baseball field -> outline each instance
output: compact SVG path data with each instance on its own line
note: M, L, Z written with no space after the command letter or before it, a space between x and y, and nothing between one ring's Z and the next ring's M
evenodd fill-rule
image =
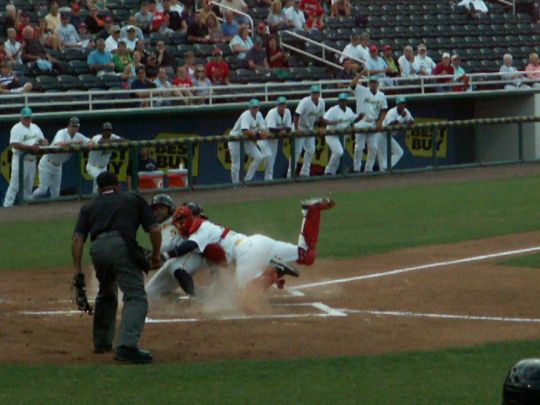
M288 280L286 290L272 289L260 306L246 310L236 306L228 288L231 275L225 268L215 281L204 271L194 279L203 296L202 304L172 299L151 306L140 346L152 350L156 362L148 366L115 365L111 354L92 354L90 317L78 314L71 300L70 241L80 202L39 205L0 210L0 403L191 403L202 404L243 403L494 404L501 402L502 384L509 367L522 358L540 357L540 272L540 164L455 170L227 190L202 191L172 195L175 201L197 200L213 220L247 234L260 233L282 240L296 242L301 221L300 199L317 195L329 195L337 201L334 209L323 213L317 261L312 267L297 266L302 277ZM86 254L87 275L92 271ZM88 288L95 293L95 282Z

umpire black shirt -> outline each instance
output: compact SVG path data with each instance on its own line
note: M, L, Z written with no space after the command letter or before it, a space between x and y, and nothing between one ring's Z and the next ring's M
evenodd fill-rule
M115 192L113 190L100 195L90 202L86 204L81 208L78 220L75 228L74 235L80 235L85 241L89 233L93 242L100 234L107 232L116 231L125 239L135 240L138 227L141 225L146 232L158 224L149 205L145 199L136 193L132 192Z

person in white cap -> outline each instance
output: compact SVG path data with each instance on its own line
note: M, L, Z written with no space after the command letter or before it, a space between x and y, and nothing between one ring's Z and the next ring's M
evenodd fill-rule
M261 112L259 111L260 103L258 99L253 98L248 103L249 108L240 115L229 135L232 137L268 137L268 133L265 122ZM247 140L244 144L245 152L252 157L253 160L245 176L246 181L252 180L257 169L264 160L268 161L272 157L268 154L263 154L258 148L255 142ZM236 141L229 141L228 146L231 158L231 178L234 185L240 183L240 164L241 160L240 147L240 142Z
M409 111L406 107L406 99L402 96L398 96L396 99L396 106L388 111L383 121L383 126L385 127L393 125L406 125L410 126L414 124L414 119ZM385 136L379 138L378 153L378 162L380 170L383 171L387 169L387 137L385 132ZM404 153L403 150L399 144L393 137L398 133L394 131L391 135L391 167L394 167L402 157Z
M292 128L292 117L291 112L287 107L287 99L281 95L276 102L276 107L272 108L267 114L265 118L266 126L271 134L276 135L285 135L290 133ZM265 174L265 180L272 180L274 167L279 143L279 139L270 139L266 140L259 140L258 144L261 150L267 148L261 144L267 144L270 149L271 157L266 167Z
M19 190L19 162L21 155L25 152L31 152L35 153L39 151L39 146L46 146L49 142L45 139L41 130L36 124L32 123L32 110L28 107L23 107L20 113L21 121L13 126L10 133L10 146L12 150L11 173L10 182L4 200L4 207L9 207L13 206ZM36 156L29 154L24 156L23 173L24 200L31 199L32 188L35 176L36 162Z
M325 113L324 118L327 122L327 126L326 128L328 132L339 130L343 130L350 127L357 119L357 116L347 105L349 97L347 93L340 93L338 96L338 104L332 107ZM331 152L331 156L325 170L325 175L335 175L339 167L340 160L344 152L344 148L339 139L339 135L325 135L325 140ZM346 144L346 135L343 140Z
M436 65L432 58L427 55L427 49L426 45L422 43L418 45L417 50L417 55L415 59L419 67L419 75L431 75L433 70L436 66Z
M73 152L54 154L45 154L41 159L38 165L40 182L39 186L32 194L32 199L44 197L50 189L50 198L58 198L60 194L61 181L62 177L62 165L72 156ZM72 117L67 127L62 129L57 132L50 146L63 147L73 145L87 145L91 143L90 139L78 132L80 127L80 120L76 117Z
M474 19L478 17L483 14L487 14L488 10L487 6L483 0L462 0L456 5L459 7L463 7L468 13L471 18Z
M97 178L99 174L106 171L113 151L112 149L102 150L89 151L88 160L86 167L87 172L93 180L93 193L98 192L97 182ZM92 137L92 143L96 145L107 143L109 143L125 141L125 139L117 135L112 133L112 124L109 122L104 122L102 128L102 133Z
M432 73L434 75L451 76L453 77L449 77L438 79L437 78L437 82L442 84L445 83L451 83L453 79L454 72L454 68L451 64L451 58L449 53L446 52L442 54L442 59L440 63L436 65ZM441 85L436 88L437 92L447 92L451 91L451 86L445 86Z

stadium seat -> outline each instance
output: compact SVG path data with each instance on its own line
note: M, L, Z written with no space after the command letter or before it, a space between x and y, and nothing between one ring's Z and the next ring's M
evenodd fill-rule
M58 86L60 89L64 91L76 89L80 88L80 83L77 78L76 76L62 74L62 75L57 76L57 80Z
M121 24L121 26L123 22L127 21L130 15L130 11L125 9L120 9L116 8L118 9L112 9L112 14L114 21Z
M63 59L67 60L68 61L77 60L86 61L86 53L81 50L77 48L64 48L61 52Z
M103 85L101 81L96 75L88 74L80 74L79 76L78 74L79 87L87 90L94 89L102 89Z
M89 72L88 64L84 61L77 60L73 60L68 63L69 69L72 74L77 75L84 74Z
M58 83L56 78L51 76L41 75L36 77L35 81L37 90L42 92L54 90L58 91L59 89Z
M121 87L122 81L120 77L115 74L104 74L101 78L101 80L104 86L109 89L113 87Z

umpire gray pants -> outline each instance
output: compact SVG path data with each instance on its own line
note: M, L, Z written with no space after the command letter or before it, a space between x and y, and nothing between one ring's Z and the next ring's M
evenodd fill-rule
M93 341L95 347L102 347L112 345L115 333L115 325L118 300L118 295L117 291L119 287L123 294L123 304L122 318L119 330L119 337L117 341L117 346L136 348L143 329L148 308L147 298L144 287L144 279L142 270L138 268L131 256L122 237L116 232L109 232L101 235L92 243L90 253L99 283L99 290L96 298L93 329Z

